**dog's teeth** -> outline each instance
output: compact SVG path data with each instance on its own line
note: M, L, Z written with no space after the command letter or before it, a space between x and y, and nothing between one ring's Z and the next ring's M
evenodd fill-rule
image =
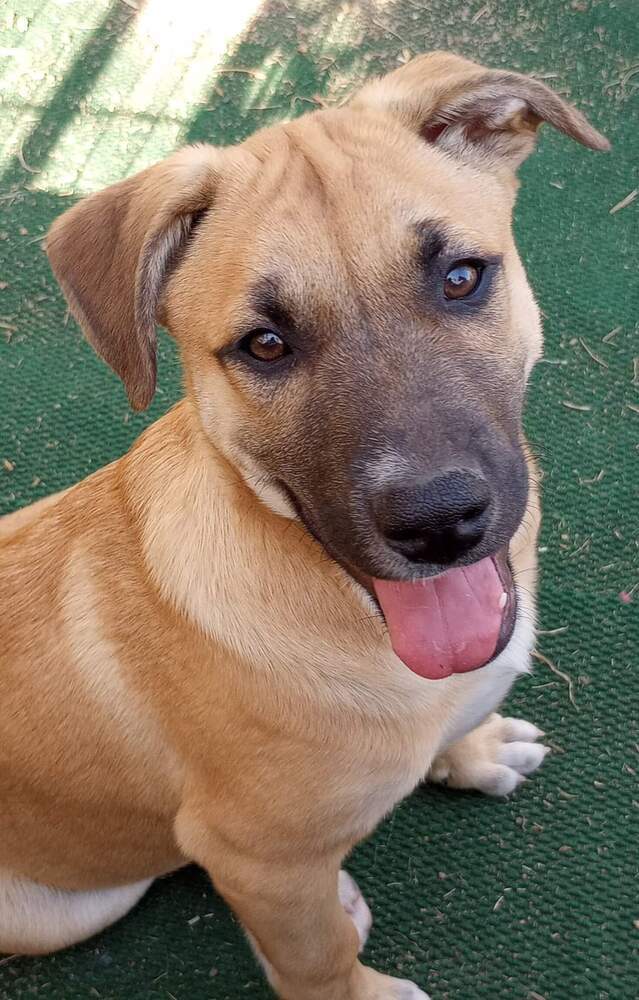
M502 592L502 593L499 599L499 606L500 610L504 609L506 605L508 600L508 596L506 592Z

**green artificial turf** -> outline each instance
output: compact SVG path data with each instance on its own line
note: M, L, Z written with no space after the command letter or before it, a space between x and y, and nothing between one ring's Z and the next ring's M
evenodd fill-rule
M168 339L162 338L160 389L149 414L130 414L121 385L81 339L49 271L39 241L53 219L78 197L160 158L185 141L235 142L263 124L339 99L352 85L418 51L447 47L490 64L536 73L577 103L613 141L612 153L597 156L545 128L536 155L525 165L516 222L520 247L545 316L546 358L534 375L526 424L545 471L540 648L556 668L540 662L510 697L509 710L543 726L555 751L538 774L508 802L427 787L417 790L349 862L374 911L375 924L365 958L379 968L413 978L438 1000L635 1000L639 994L639 830L638 484L639 397L638 200L626 199L639 186L639 5L636 0L399 0L356 2L266 0L250 22L240 16L247 0L201 2L210 22L198 32L194 4L172 3L176 24L162 31L158 2L87 0L7 0L0 10L0 512L8 511L70 484L117 456L181 393L177 357ZM201 872L189 869L157 882L135 911L101 937L53 958L0 960L0 1000L42 997L52 1000L261 1000L269 996L237 925ZM220 23L231 15L235 38L226 38Z

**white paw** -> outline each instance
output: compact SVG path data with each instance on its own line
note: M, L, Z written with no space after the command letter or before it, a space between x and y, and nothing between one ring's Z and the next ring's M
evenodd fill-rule
M360 951L364 947L372 925L372 914L355 880L344 870L340 870L338 880L338 891L340 901L346 912L351 918L357 930L360 940Z
M536 742L543 734L537 727L524 720L495 716L486 724L489 730L486 734L490 755L480 764L478 769L479 781L476 787L485 793L500 796L509 795L524 781L526 777L540 766L550 748Z
M509 795L524 781L526 776L539 768L550 748L537 742L543 734L537 727L523 720L503 717L495 714L457 743L449 748L436 759L431 770L431 780L445 781L452 787L478 790L490 795L503 796Z

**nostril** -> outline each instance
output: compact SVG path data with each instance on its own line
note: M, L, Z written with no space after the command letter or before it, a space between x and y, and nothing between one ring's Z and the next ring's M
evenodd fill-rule
M448 529L448 533L442 532L441 537L444 538L448 537L461 548L468 549L477 544L484 535L487 525L488 517L484 513L471 519L461 519L454 524Z
M480 519L485 512L489 502L487 498L485 502L478 502L474 505L469 507L464 513L462 517L463 520L468 522Z
M462 537L469 537L479 534L483 534L487 521L486 511L485 510L480 513L471 517L462 517L450 526Z
M475 506L466 510L455 509L444 513L440 511L436 517L431 513L425 513L422 505L413 512L399 514L406 519L396 524L391 517L387 523L384 532L388 538L399 542L411 540L415 535L425 532L447 528L471 532L476 530L486 521L486 512L488 504Z
M410 542L416 537L417 530L414 525L399 527L388 526L382 531L389 540L401 543L402 542Z

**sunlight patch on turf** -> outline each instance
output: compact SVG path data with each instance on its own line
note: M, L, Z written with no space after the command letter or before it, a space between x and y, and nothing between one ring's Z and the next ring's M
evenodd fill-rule
M149 0L131 19L105 65L75 107L45 159L28 179L30 188L64 194L88 194L167 155L186 140L187 125L198 110L207 106L220 64L237 35L243 33L263 0L236 0L231 4L205 3L200 0ZM47 104L61 84L94 27L105 17L109 17L110 5L103 0L92 5L92 20L82 20L88 10L87 3L71 0L67 5L67 24L74 24L64 37L63 54L50 86L43 54L46 38L38 35L35 22L24 34L24 45L18 44L13 58L26 82L21 90L15 70L7 75L7 86L22 98L23 106L15 109L15 119L5 157L15 156L32 129L38 128L37 115L31 114L27 101ZM29 72L32 59L37 62L39 76L44 72L41 94ZM78 20L69 21L70 8L77 10Z

